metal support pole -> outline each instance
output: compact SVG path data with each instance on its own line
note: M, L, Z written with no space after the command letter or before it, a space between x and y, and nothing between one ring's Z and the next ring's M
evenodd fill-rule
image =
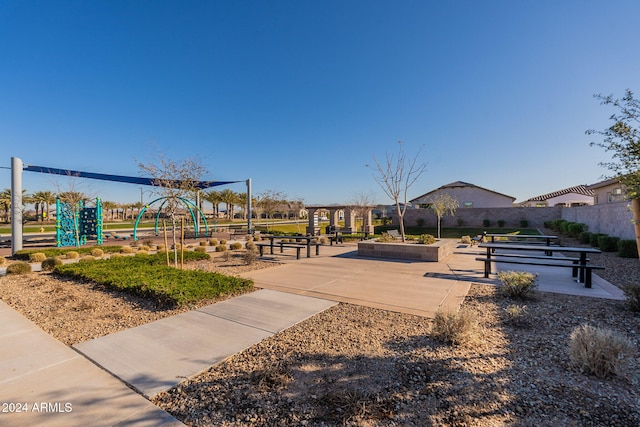
M12 241L12 256L22 249L23 242L22 217L22 179L23 163L21 159L16 157L11 157L11 164L12 175L11 182L11 219Z
M247 190L247 229L249 234L253 234L252 215L252 187L251 178L250 178L246 180Z

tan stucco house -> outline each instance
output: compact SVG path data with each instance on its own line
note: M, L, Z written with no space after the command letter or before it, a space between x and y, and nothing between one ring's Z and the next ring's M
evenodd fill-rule
M594 195L594 204L603 204L621 202L628 200L628 198L625 186L617 179L613 178L590 185L587 188L593 191Z
M439 194L447 194L455 198L458 202L460 209L467 208L512 207L516 198L466 182L457 181L452 183L444 185L409 201L414 208L428 208L431 199Z

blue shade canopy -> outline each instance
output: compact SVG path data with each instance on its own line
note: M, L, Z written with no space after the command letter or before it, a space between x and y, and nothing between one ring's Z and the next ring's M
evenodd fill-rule
M23 169L26 171L53 174L84 178L119 182L132 184L153 186L155 182L155 178L145 177L133 177L118 175L96 173L70 170L31 165L26 165ZM222 185L237 183L243 181L194 181L193 186L199 189L204 189ZM180 181L173 181L178 185Z

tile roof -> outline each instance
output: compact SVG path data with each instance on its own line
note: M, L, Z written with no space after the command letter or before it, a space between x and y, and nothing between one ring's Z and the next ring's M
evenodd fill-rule
M571 187L550 193L534 197L527 200L526 202L535 201L544 201L560 196L573 193L588 196L594 196L594 192L590 189L583 185L579 185L577 186Z

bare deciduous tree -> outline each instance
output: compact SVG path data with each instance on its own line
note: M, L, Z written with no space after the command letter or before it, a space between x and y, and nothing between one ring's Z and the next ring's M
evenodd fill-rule
M408 158L404 150L402 141L398 141L399 147L397 155L386 153L386 162L382 164L373 156L375 167L366 165L374 170L374 178L386 195L394 201L397 212L402 240L404 243L405 239L404 216L406 212L407 204L407 194L409 189L426 169L427 163L418 161L422 148L422 146L413 158Z
M159 155L155 162L145 163L139 163L140 170L153 178L153 185L159 188L162 196L166 198L163 208L165 215L171 220L172 236L174 255L174 267L177 267L178 260L177 251L178 244L177 237L177 222L183 211L179 208L184 204L182 199L195 193L199 179L207 172L204 167L197 159L186 159L179 162L167 159L163 156Z

